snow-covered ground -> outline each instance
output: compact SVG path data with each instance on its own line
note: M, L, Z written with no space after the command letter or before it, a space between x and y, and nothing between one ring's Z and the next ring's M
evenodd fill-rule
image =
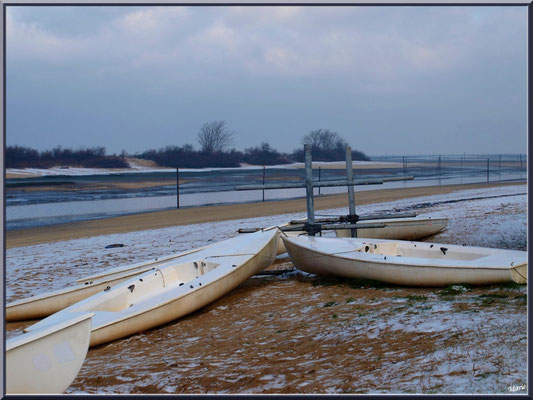
M234 236L240 228L264 227L283 224L292 219L305 218L305 212L272 216L206 223L100 236L8 249L6 253L6 297L8 301L35 294L68 286L77 278L128 263L135 263L197 247ZM433 238L434 242L526 250L527 242L526 208L527 202L524 184L494 188L457 191L449 194L412 198L391 202L358 206L356 212L361 215L390 211L405 212L415 212L429 216L450 218L447 229ZM317 211L317 216L342 215L348 213L346 208ZM120 242L124 247L105 249L106 245ZM49 272L48 276L43 277L43 271ZM494 218L486 218L491 213Z
M128 168L90 168L68 167L58 166L46 169L40 168L7 168L5 173L12 174L34 176L76 176L99 175L146 172L167 172L176 170L173 168L157 167L157 168L133 164ZM263 166L243 164L237 168L180 168L180 172L203 172L229 170L243 169L250 170L256 170L263 169ZM389 162L359 161L353 161L353 166L364 166L368 167L385 165L394 166L399 165L399 163ZM304 163L292 163L290 164L283 164L266 166L266 169L273 169L286 168L291 169L304 167ZM319 167L329 167L334 166L340 168L344 168L344 162L313 162L314 168Z
M524 393L527 389L527 286L474 288L457 287L453 290L429 288L361 287L339 282L331 284L305 273L292 272L279 276L251 279L221 299L188 317L162 327L91 349L79 374L67 393L330 393ZM77 278L129 263L134 263L200 246L236 235L239 228L266 227L305 217L305 212L192 225L101 236L9 249L6 255L6 296L8 301L72 285ZM420 215L449 218L448 228L429 240L434 242L527 250L527 197L525 184L487 189L457 191L449 194L414 198L356 207L359 215L391 211L406 212L415 211ZM8 338L20 333L23 325L7 324ZM345 208L320 211L319 215L339 215L348 213ZM124 247L106 249L107 244L122 243Z

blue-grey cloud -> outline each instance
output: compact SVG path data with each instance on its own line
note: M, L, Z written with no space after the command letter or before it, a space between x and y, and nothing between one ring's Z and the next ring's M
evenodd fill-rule
M203 122L224 118L235 132L236 146L240 149L267 141L284 152L299 146L299 138L312 129L327 127L337 131L355 147L370 154L389 153L525 152L526 137L526 55L527 9L492 7L86 7L12 7L7 13L7 143L39 147L104 145L111 151L134 151L171 144L196 143L196 132Z

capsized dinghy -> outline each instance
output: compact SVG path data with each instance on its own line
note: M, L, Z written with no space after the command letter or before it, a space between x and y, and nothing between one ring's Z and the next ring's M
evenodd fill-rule
M63 320L57 320L58 323L6 340L6 393L11 394L52 394L63 393L70 385L77 375L85 359L88 350L91 327L91 318L94 313L80 313Z
M101 292L58 312L27 328L27 332L52 324L69 316L84 312L94 312L90 346L101 344L167 323L199 309L224 295L252 276L270 265L275 258L280 231L272 229L239 236L216 243L202 250L159 265L156 269L137 276L108 290Z
M527 251L506 250L467 246L391 240L347 238L299 237L282 237L293 263L299 270L320 275L333 275L342 277L375 280L397 285L416 286L445 286L456 283L463 283L475 285L494 284L512 281L519 283L527 283Z
M404 218L378 219L361 221L367 223L382 223L386 226L382 228L367 228L357 229L357 238L363 238L392 239L399 240L418 240L435 234L441 231L448 225L448 218L436 218L417 216L418 217ZM339 229L335 231L337 237L351 237L351 229Z
M126 266L114 268L98 274L83 278L77 280L78 285L14 301L6 305L5 312L5 317L6 321L17 321L43 318L48 316L97 293L105 289L110 288L135 276L150 270L153 270L163 263L201 250L206 247L186 251L176 254Z

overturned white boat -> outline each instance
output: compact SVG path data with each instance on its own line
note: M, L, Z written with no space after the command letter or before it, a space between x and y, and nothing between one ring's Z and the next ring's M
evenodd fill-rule
M441 231L448 225L448 218L434 218L430 217L416 216L417 217L405 218L376 219L360 221L366 223L383 223L385 227L379 228L361 228L357 229L357 238L363 238L389 239L402 240L419 240L426 237L431 236ZM351 237L351 229L336 229L336 237Z
M26 333L6 341L6 393L11 394L54 394L63 393L70 385L77 375L85 359L88 350L91 327L91 318L94 313L79 313L30 333Z
M199 309L224 295L255 274L270 265L275 258L279 236L279 230L272 230L243 235L216 243L199 251L162 264L153 270L141 274L108 290L103 291L62 310L27 328L27 332L52 324L79 313L94 312L90 346L101 344L167 323Z
M158 258L144 262L115 268L77 280L78 285L65 288L14 301L6 305L5 310L5 321L17 321L44 318L69 306L106 289L110 288L135 276L145 272L156 268L160 265L170 260L174 260L189 254L199 251L207 247L197 248L199 249L190 250L168 256Z
M297 237L282 236L284 242L293 263L300 270L319 275L331 275L343 277L375 280L397 285L416 286L444 286L456 283L477 285L494 284L512 281L519 283L527 283L527 251L506 250L467 246L391 240L347 238Z

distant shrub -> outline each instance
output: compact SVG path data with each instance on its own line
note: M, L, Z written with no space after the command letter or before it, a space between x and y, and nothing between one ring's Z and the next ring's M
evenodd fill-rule
M301 143L311 146L311 152L313 161L342 161L346 159L345 150L348 144L339 134L328 129L318 129L313 131L301 138ZM369 158L363 153L356 150L352 150L352 160L358 160L369 161ZM293 158L299 162L304 162L305 155L303 149L298 149L293 152Z
M204 151L197 151L193 149L192 145L185 145L181 147L175 146L167 146L158 150L152 149L134 155L135 157L154 161L161 166L177 168L193 168L216 167L239 167L243 157L243 153L233 149L229 151L208 152Z
M268 143L262 142L260 146L252 147L245 150L243 160L247 163L255 165L269 165L284 164L291 163L292 161L289 156L282 154L276 150L272 148Z
M6 168L50 168L56 166L64 166L94 168L129 168L129 165L124 158L114 155L107 156L106 151L104 147L98 147L75 150L58 147L41 152L27 147L19 146L6 146Z

